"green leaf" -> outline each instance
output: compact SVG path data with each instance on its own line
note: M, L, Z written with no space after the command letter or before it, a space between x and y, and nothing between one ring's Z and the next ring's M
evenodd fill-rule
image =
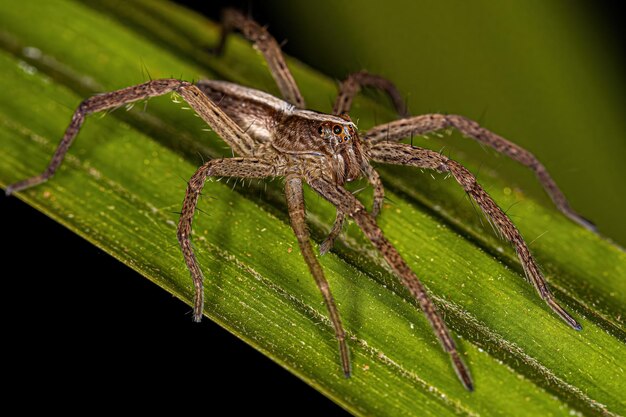
M424 317L353 224L335 252L321 258L349 334L354 373L348 380L341 375L335 339L321 298L300 255L286 217L280 181L235 187L219 182L208 183L195 226L194 242L206 277L206 315L273 359L356 415L568 415L575 410L590 415L617 415L626 412L624 311L626 288L626 255L620 249L569 222L553 208L541 206L519 192L506 192L505 179L484 175L482 181L502 207L521 200L519 227L525 236L537 236L549 227L551 232L531 245L557 296L580 321L584 331L574 332L557 319L522 278L521 269L511 250L477 225L471 207L457 208L445 201L459 201L458 186L441 178L416 188L411 180L418 172L384 169L389 201L379 221L384 231L428 287L455 334L477 385L472 394L462 388ZM216 43L217 26L187 11L162 1L93 2L94 8L71 1L44 2L24 0L18 7L0 6L0 95L0 182L2 186L38 173L45 167L76 106L87 95L141 83L149 77L224 78L278 94L259 56L244 40L232 38L225 57L217 59L202 53L202 47ZM181 178L189 178L200 163L197 152L214 158L231 152L188 111L164 96L132 111L117 110L104 117L89 118L59 173L48 183L17 195L186 302L192 297L192 284L176 243L175 223L185 189ZM289 64L311 108L327 111L335 90L333 81L292 60ZM307 196L314 238L320 240L335 215L331 207L309 192ZM383 107L362 98L357 109L364 114L392 115ZM433 200L427 190L435 183L440 200ZM373 126L373 118L361 117L361 126Z

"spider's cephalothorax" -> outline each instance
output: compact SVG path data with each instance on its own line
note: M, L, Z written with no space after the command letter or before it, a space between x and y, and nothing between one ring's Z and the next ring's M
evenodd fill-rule
M294 109L281 115L281 121L276 128L272 141L272 147L281 153L301 156L293 161L300 168L300 172L308 172L307 177L323 177L336 184L341 185L348 181L352 181L361 177L367 164L366 158L355 126L347 115L336 116L305 110Z
M357 128L346 113L337 116L298 108L291 104L261 91L244 87L228 82L211 80L198 82L198 87L263 148L267 152L276 151L277 155L288 156L284 162L295 173L325 176L338 185L357 179L362 176L367 160L357 133Z
M503 238L512 244L528 279L548 306L571 327L580 331L580 324L555 301L539 268L516 227L479 184L471 173L459 163L433 151L398 142L403 138L423 135L443 129L455 128L468 137L493 148L533 170L546 191L561 211L572 220L590 229L592 225L573 210L542 164L528 151L481 127L477 123L457 115L431 114L409 117L400 95L393 84L382 77L362 72L352 74L342 84L331 115L304 109L304 101L275 41L263 27L237 11L226 10L223 17L224 29L217 53L223 48L227 34L234 29L240 30L263 53L285 101L263 92L222 81L202 81L196 84L173 79L161 79L85 99L77 109L47 169L41 174L7 186L7 194L39 184L54 175L88 114L120 107L125 104L176 91L232 149L237 157L211 160L202 165L189 181L178 226L177 236L195 287L194 320L200 320L203 313L203 275L191 244L191 228L199 196L207 177L270 178L285 177L285 190L291 223L304 258L323 296L338 340L343 372L349 376L350 366L346 336L328 283L312 248L305 222L303 182L337 208L337 218L329 235L320 247L320 254L327 252L340 232L346 215L351 217L382 255L401 282L416 300L430 322L445 351L449 354L458 377L467 389L472 390L473 384L469 371L457 351L454 340L419 279L384 235L375 219L382 206L384 191L379 176L369 162L403 165L449 173L475 202ZM355 126L347 115L354 97L365 86L381 89L389 95L402 119L372 128L359 137ZM364 175L374 188L374 204L370 213L343 185Z
M335 182L342 186L346 182L352 181L361 177L366 170L368 165L361 141L358 135L356 127L352 122L346 112L338 116L346 122L340 123L334 120L326 120L318 123L317 133L328 143L331 149L331 157Z

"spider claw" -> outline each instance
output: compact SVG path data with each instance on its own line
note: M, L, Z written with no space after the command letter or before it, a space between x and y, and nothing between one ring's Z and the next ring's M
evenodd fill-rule
M194 322L199 323L201 322L203 315L201 312L199 313L194 312L193 319Z
M351 377L351 371L350 358L349 351L347 345L344 340L340 340L339 345L342 367L344 375L347 379Z
M566 311L554 300L552 298L548 298L546 301L552 310L564 321L571 327L575 330L579 331L582 330L582 326Z
M334 241L328 238L326 238L319 246L319 250L320 256L322 256L326 254L332 248Z
M474 392L474 386L472 378L468 368L467 367L460 357L457 352L453 352L451 355L452 364L457 376L465 388L470 392Z

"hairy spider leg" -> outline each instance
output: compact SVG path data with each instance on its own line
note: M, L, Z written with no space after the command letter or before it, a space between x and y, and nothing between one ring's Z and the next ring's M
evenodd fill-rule
M298 241L303 256L317 284L321 291L331 319L339 346L340 354L344 375L349 378L351 370L350 366L349 351L345 339L346 335L341 322L337 307L331 292L329 284L324 275L322 268L313 251L310 241L310 237L306 225L306 214L305 205L302 187L302 178L291 176L286 179L285 190L291 224Z
M562 192L551 177L546 169L533 154L521 147L482 127L476 122L459 115L427 114L399 120L377 126L369 130L364 136L364 141L374 144L384 141L397 141L403 138L416 135L424 135L436 131L448 128L455 128L464 135L486 145L531 169L536 175L539 181L558 209L566 216L575 222L592 231L596 231L595 227L591 222L580 215L573 210Z
M516 227L482 187L478 183L474 175L459 163L446 157L434 151L405 144L386 142L380 142L371 147L371 157L373 161L389 164L406 165L443 172L449 172L463 188L476 202L490 222L501 235L505 239L514 247L528 280L532 283L539 295L558 316L574 329L581 330L580 324L556 302L539 268L531 254L529 249Z
M191 242L192 224L199 197L207 178L211 176L220 177L253 178L263 178L274 177L283 173L278 171L276 166L267 161L256 158L249 157L245 158L231 158L208 161L199 168L189 180L178 224L177 233L178 240L195 287L194 312L194 321L199 322L203 314L203 304L204 296L203 281L204 277L194 252Z
M381 76L370 73L366 71L359 71L348 75L344 81L340 84L338 96L337 95L333 109L333 114L339 115L350 111L354 97L361 91L363 87L370 87L378 89L386 93L392 102L395 109L399 116L405 118L410 116L406 103L401 94L393 82Z
M324 198L336 206L338 210L352 217L367 237L383 256L403 284L417 301L426 316L445 351L449 354L456 373L466 389L473 392L473 382L469 370L460 357L455 343L448 329L428 295L425 288L394 247L384 236L374 217L368 213L362 203L347 190L341 187L319 178L308 178L307 183Z
M365 87L380 89L388 95L392 102L396 111L400 117L408 117L409 114L407 106L395 84L389 80L381 76L364 71L360 71L355 73L349 74L339 87L339 92L333 108L333 114L340 115L350 111L354 97ZM369 165L364 173L374 190L374 199L372 211L373 216L377 217L382 207L384 200L384 187L377 172ZM328 252L333 246L336 239L340 234L342 230L345 218L345 215L337 211L336 218L329 234L320 245L319 250L322 255Z
M292 75L287 66L281 50L280 46L273 36L263 27L256 22L239 11L234 9L225 9L222 13L222 29L219 43L212 51L218 55L223 53L228 35L234 30L240 31L263 55L268 65L269 70L271 74L278 86L284 99L298 108L305 109L305 101Z

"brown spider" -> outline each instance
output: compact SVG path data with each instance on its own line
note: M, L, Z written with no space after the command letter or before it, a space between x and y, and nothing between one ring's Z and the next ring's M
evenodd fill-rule
M200 193L208 176L248 178L284 177L289 216L303 256L322 294L336 333L344 374L350 376L349 354L341 321L326 278L313 250L305 222L303 183L307 184L337 208L337 217L329 235L320 246L320 254L328 252L341 230L345 217L350 216L384 257L402 283L417 300L444 348L449 354L458 377L468 390L474 390L469 371L459 355L454 341L421 282L385 237L375 220L382 206L384 191L378 174L369 161L410 166L450 173L475 201L499 233L514 246L527 277L550 308L575 330L582 327L557 303L528 248L515 226L478 183L473 175L459 163L433 151L397 142L402 138L452 128L475 140L487 145L532 169L560 211L574 221L592 230L593 225L573 211L543 165L529 152L461 116L436 114L409 117L400 95L394 85L384 78L363 72L352 74L341 84L332 115L306 110L304 101L274 38L253 20L234 10L226 10L223 15L223 32L216 52L221 52L228 34L235 29L241 31L263 54L285 101L262 92L223 81L201 81L196 84L174 79L161 79L88 98L79 105L48 167L42 174L10 185L6 190L7 195L41 183L54 175L88 114L118 107L125 104L173 92L179 93L239 157L207 161L189 180L178 226L178 239L195 287L194 320L200 321L203 311L203 276L191 245L192 221ZM360 135L347 114L354 97L364 86L379 88L388 94L402 119L373 128ZM365 176L374 188L374 205L371 213L342 185Z

